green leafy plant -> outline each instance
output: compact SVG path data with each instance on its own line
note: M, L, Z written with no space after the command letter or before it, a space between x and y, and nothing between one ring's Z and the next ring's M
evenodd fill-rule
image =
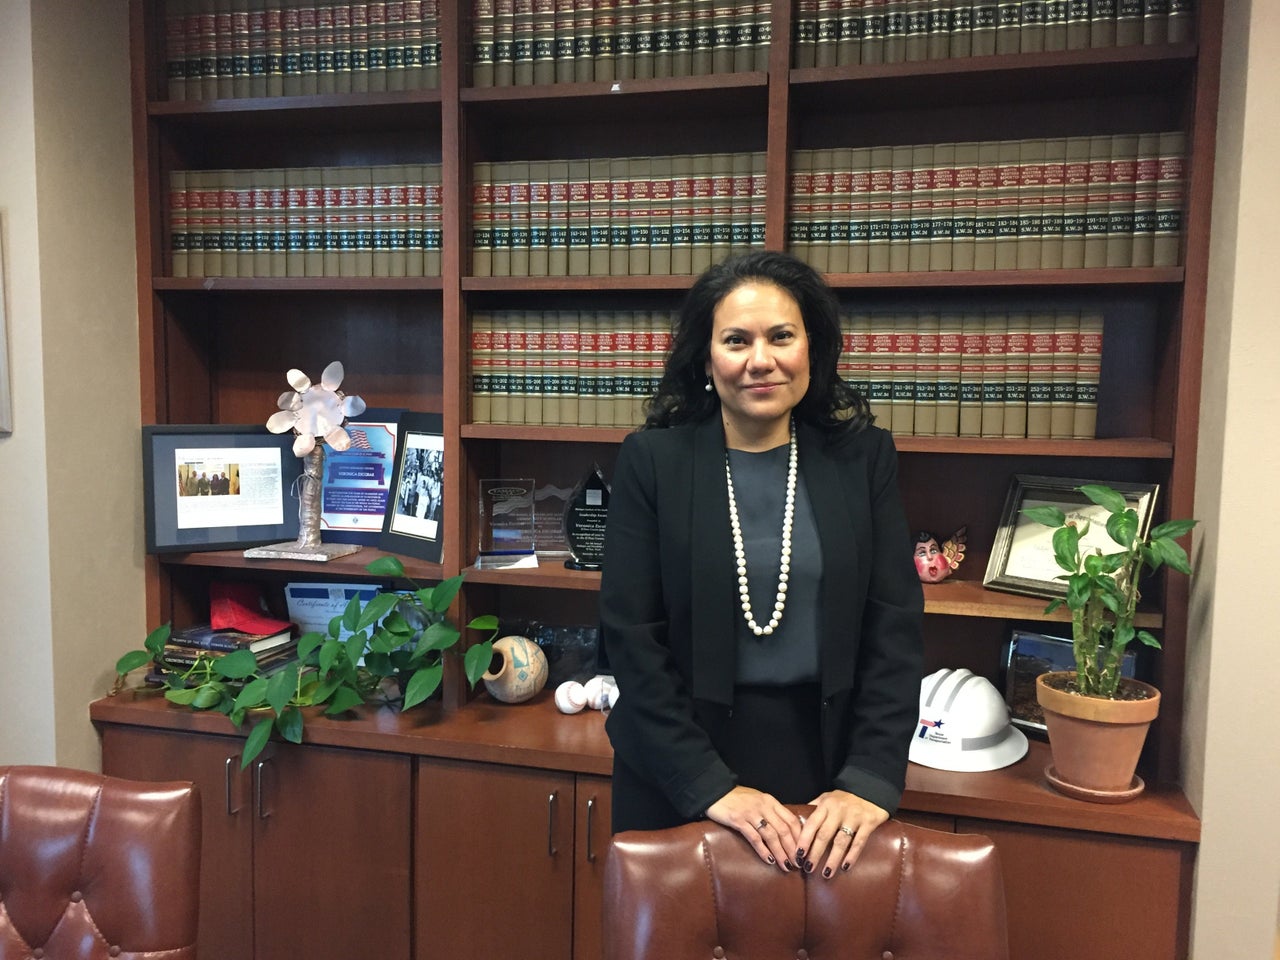
M164 697L175 704L223 713L239 728L255 711L265 714L250 727L242 755L242 769L261 753L273 731L289 742L302 741L305 707L323 707L325 715L337 715L371 701L406 710L424 702L439 688L443 674L445 653L458 643L462 632L447 619L447 611L462 585L461 575L424 588L406 576L401 560L386 555L365 566L370 574L410 582L412 591L380 593L366 603L354 596L341 615L332 619L325 633L309 632L299 638L297 660L269 675L263 674L253 653L244 649L223 655L202 654L179 669L165 659L165 646L172 632L168 623L150 632L141 649L127 652L116 662L116 691L131 671L153 664L164 668ZM489 666L498 619L487 614L470 620L466 628L489 632L489 638L466 649L462 666L473 688Z
M1139 582L1145 572L1153 572L1164 565L1186 574L1192 573L1186 553L1176 540L1194 528L1196 520L1172 520L1152 528L1144 538L1139 536L1139 517L1120 493L1105 485L1091 484L1077 488L1086 498L1107 510L1106 532L1121 549L1113 553L1081 552L1081 540L1088 532L1089 524L1070 521L1061 509L1050 505L1027 508L1021 511L1032 520L1055 529L1052 540L1056 564L1066 572L1057 578L1066 581L1067 597L1050 602L1046 614L1064 605L1071 611L1073 653L1076 666L1076 688L1080 694L1115 699L1120 683L1120 670L1126 649L1135 638L1147 645L1159 649L1159 641L1147 631L1135 629L1134 621L1140 596Z

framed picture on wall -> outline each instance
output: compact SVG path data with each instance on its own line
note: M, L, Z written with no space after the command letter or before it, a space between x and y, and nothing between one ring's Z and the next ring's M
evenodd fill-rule
M1022 514L1027 507L1050 505L1058 507L1079 528L1089 527L1080 542L1082 554L1097 548L1105 554L1121 550L1105 531L1108 511L1092 502L1077 489L1083 485L1104 483L1120 493L1138 516L1138 537L1144 536L1150 525L1159 485L1026 475L1016 475L1007 495L983 583L989 588L1053 599L1066 596L1066 582L1057 578L1065 572L1056 564L1052 540L1054 531Z
M297 538L299 527L298 504L293 487L302 470L302 462L292 451L293 434L274 435L261 425L151 425L142 427L146 545L148 553L181 552L252 547Z

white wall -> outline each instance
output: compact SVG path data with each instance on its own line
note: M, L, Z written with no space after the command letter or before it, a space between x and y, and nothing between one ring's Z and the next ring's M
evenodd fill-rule
M38 235L30 0L0 0L0 228L3 232L6 306L14 433L0 438L0 488L4 497L0 533L0 663L0 762L53 762L55 742L50 564L44 399L43 336Z
M138 356L130 127L127 0L0 0L0 206L5 214L15 432L0 442L0 488L5 494L0 553L5 559L0 589L0 762L41 762L96 769L100 759L96 737L87 719L87 703L108 690L115 658L143 638Z
M1192 595L1183 768L1187 794L1203 819L1193 918L1193 956L1202 960L1260 960L1273 954L1280 889L1280 772L1271 720L1280 707L1275 686L1276 575L1267 552L1280 459L1280 337L1277 333L1275 225L1280 217L1280 185L1274 177L1280 142L1280 8L1273 0L1227 0L1215 183L1208 310L1197 478L1196 516L1201 519Z

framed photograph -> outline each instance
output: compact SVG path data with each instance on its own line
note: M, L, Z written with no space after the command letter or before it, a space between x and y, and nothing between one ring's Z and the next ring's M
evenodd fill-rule
M348 420L345 427L352 440L351 446L345 451L327 450L322 487L321 529L323 541L375 545L379 543L386 514L394 469L398 421L404 410L368 409L358 417Z
M1111 539L1105 528L1108 512L1077 491L1080 486L1093 483L1106 483L1123 496L1139 517L1139 536L1144 536L1150 525L1159 485L1025 475L1016 475L1008 493L983 582L989 588L1053 599L1066 595L1065 581L1056 578L1065 572L1055 562L1052 543L1053 529L1033 521L1021 512L1028 507L1050 505L1058 507L1067 515L1069 521L1081 526L1088 522L1088 532L1081 539L1081 553L1098 548L1104 553L1115 553L1119 548Z
M387 505L379 544L382 549L436 563L442 560L442 540L444 445L442 416L437 414L405 412L398 419L395 467L391 482L391 495Z
M298 506L294 485L302 470L302 461L292 453L293 434L272 435L263 425L150 425L142 427L146 542L148 553L160 553L242 548L296 539L299 528Z
M1005 651L1005 681L1004 692L1012 723L1026 730L1045 732L1044 718L1036 697L1035 682L1037 677L1046 672L1075 669L1071 639L1014 629ZM1136 654L1131 650L1124 655L1121 666L1121 675L1128 677L1134 677Z

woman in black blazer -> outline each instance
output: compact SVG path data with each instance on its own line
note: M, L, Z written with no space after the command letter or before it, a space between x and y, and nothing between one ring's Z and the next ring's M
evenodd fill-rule
M872 425L866 401L837 376L841 334L836 301L815 270L785 254L759 251L714 266L696 281L681 311L663 378L642 429L622 445L611 490L600 601L602 642L621 695L606 724L614 748L613 829L657 829L705 816L738 830L763 859L784 869L820 869L825 877L850 868L872 830L895 812L902 790L920 683L922 598L897 485L896 455L890 434ZM816 812L802 824L784 804L814 803Z

